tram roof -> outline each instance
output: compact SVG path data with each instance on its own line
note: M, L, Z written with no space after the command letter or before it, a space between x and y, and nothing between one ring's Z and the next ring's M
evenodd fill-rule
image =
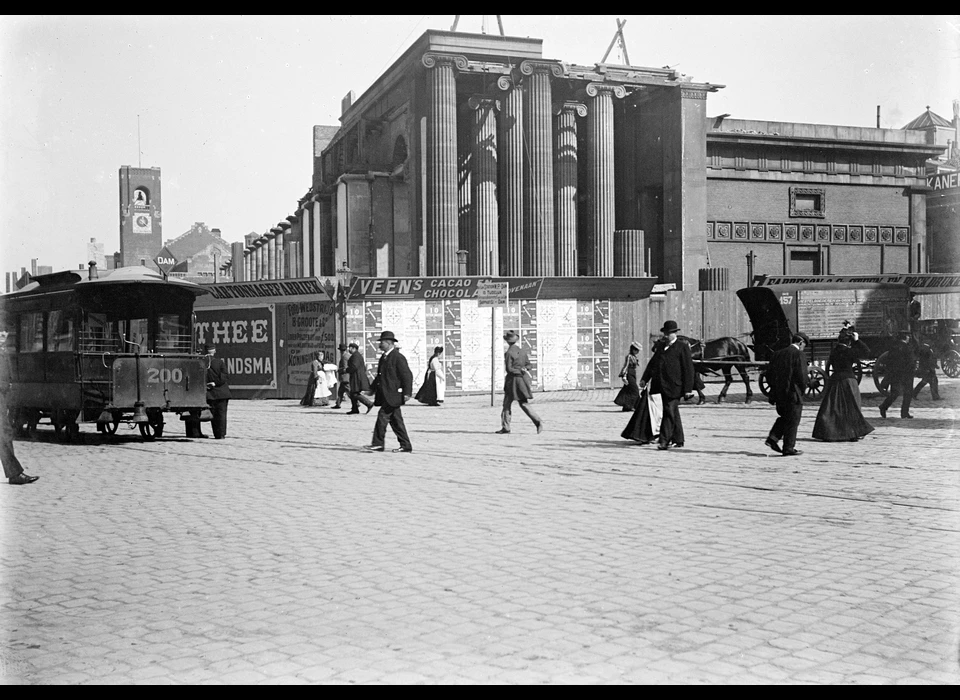
M128 266L99 272L99 277L92 279L84 279L80 273L72 271L64 271L33 277L31 281L21 289L4 296L11 297L25 294L67 289L71 287L79 289L119 284L158 284L173 285L191 292L196 296L209 293L208 289L195 283L176 278L165 279L161 273L143 266Z

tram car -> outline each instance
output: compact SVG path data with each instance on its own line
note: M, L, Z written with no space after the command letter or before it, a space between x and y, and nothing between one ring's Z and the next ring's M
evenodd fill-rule
M831 351L836 344L844 320L850 321L870 351L856 369L859 380L865 370L873 370L878 359L897 342L899 331L909 331L909 286L900 283L814 281L801 284L790 283L790 278L766 276L758 278L753 286L738 290L737 295L751 320L754 354L757 364L765 365L776 351L789 345L793 332L804 332L811 341L807 349L810 364L809 373L813 394L821 393L826 376L824 370ZM765 378L760 376L761 388L766 395ZM874 381L880 380L880 375L874 371Z
M23 289L0 297L0 322L6 334L0 366L5 375L7 417L21 434L33 430L42 419L48 419L61 439L71 440L79 434L79 423L96 423L99 431L112 436L121 422L136 424L145 440L162 436L165 412L199 412L206 407L205 362L195 351L193 308L196 297L207 292L202 286L181 280L164 278L161 274L140 266L120 268L100 278L92 264L86 279L79 272L67 271L34 277Z

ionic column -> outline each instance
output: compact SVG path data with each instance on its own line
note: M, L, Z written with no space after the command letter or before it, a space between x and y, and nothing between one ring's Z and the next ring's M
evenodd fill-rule
M554 181L556 240L556 262L555 275L560 276L576 276L578 271L577 258L577 218L578 164L577 149L578 145L576 116L587 116L587 110L585 104L574 102L565 102L558 107L554 135Z
M427 180L426 184L427 204L427 275L452 276L458 274L458 262L456 252L459 247L458 233L457 140L455 67L465 69L468 65L466 57L431 53L425 53L421 60L427 71L428 106L427 111Z
M471 275L499 275L498 211L497 198L497 140L495 111L500 108L498 101L488 96L478 95L470 98L468 105L473 111L473 134L471 162L472 166L472 200L471 214L473 218L467 246L469 252L467 272Z
M615 226L614 147L613 94L622 99L626 93L622 86L596 83L587 83L586 92L590 99L587 122L588 132L587 167L589 194L591 206L587 219L587 239L590 246L591 274L595 276L608 277L613 276L613 234Z
M324 261L324 237L323 235L325 223L325 219L323 215L321 203L318 197L312 198L312 212L310 222L309 234L311 242L311 276L320 277L323 275Z
M263 245L264 241L259 237L254 243L254 274L253 279L258 281L261 279L262 271L262 261Z
M520 72L525 76L524 81L524 120L527 151L526 186L524 192L524 274L540 276L553 276L555 268L554 192L553 157L552 92L550 74L561 77L564 69L558 64L533 61L525 61L520 64Z
M505 92L502 103L499 126L498 153L499 179L499 216L500 274L506 276L523 276L523 270L523 104L521 91L509 76L501 76L498 80L498 87Z
M253 279L252 266L252 253L250 247L246 246L243 253L244 275L244 281L249 281Z

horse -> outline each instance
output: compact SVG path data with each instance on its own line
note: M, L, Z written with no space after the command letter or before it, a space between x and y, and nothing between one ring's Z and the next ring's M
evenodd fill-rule
M750 362L750 354L748 346L736 338L730 337L723 337L707 341L703 341L683 336L678 336L686 341L690 345L692 359L701 361L720 360L727 362ZM715 375L718 371L722 371L725 382L716 403L722 403L732 382L732 369L736 368L746 387L746 394L745 403L750 403L753 397L750 383L745 364L697 364L696 390L699 398L697 405L705 403L705 397L702 390L704 385L699 376L708 374Z

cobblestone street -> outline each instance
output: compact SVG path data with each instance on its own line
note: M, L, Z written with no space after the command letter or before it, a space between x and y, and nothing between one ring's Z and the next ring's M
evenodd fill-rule
M487 396L451 397L442 409L411 404L403 410L415 452L392 455L397 440L388 430L386 454L364 454L376 416L299 406L296 401L230 401L227 440L187 440L180 421L169 422L164 437L149 443L123 425L112 444L104 444L92 425L82 425L83 445L58 443L49 425L15 446L27 472L42 477L31 487L0 486L2 581L0 589L0 677L8 684L161 683L544 683L957 684L960 641L960 444L957 437L960 380L942 379L943 402L916 401L913 421L878 417L878 397L863 380L865 415L877 430L859 443L818 443L810 438L817 405L805 406L798 458L776 456L762 442L777 414L763 398L746 405L733 391L724 405L683 406L686 448L661 452L619 438L629 416L612 403L615 391L539 393L534 401L546 425L541 436L518 410L511 435L496 435L500 411Z

